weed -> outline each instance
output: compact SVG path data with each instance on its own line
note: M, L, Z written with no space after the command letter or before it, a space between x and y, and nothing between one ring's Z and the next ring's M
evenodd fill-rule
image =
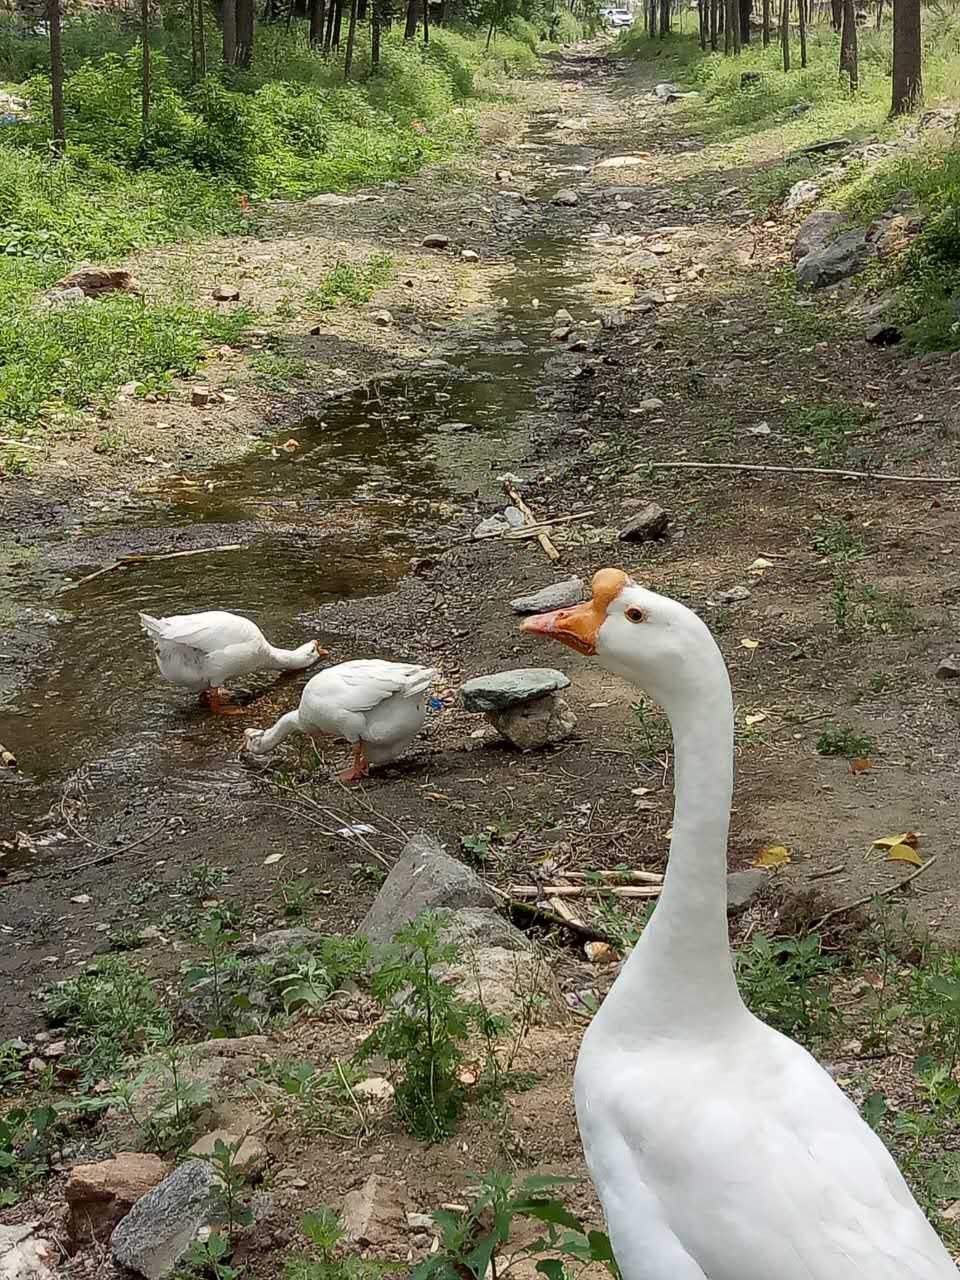
M851 760L868 756L875 750L873 740L848 727L839 728L828 726L819 736L816 743L816 749L819 754L832 757L842 756Z
M868 584L862 587L860 596L864 625L870 630L883 634L903 635L911 633L921 628L913 616L913 605L905 593L885 591Z
M915 971L909 995L909 1011L921 1021L924 1051L928 1055L934 1055L945 1061L951 1076L960 1060L960 954L953 952L941 952L933 955L926 966Z
M23 1066L25 1047L20 1042L12 1040L0 1042L0 1089L5 1089L12 1085L18 1085L25 1077Z
M331 1133L341 1137L353 1137L368 1131L366 1115L357 1097L355 1087L365 1075L362 1069L352 1063L338 1060L323 1072L309 1061L284 1061L271 1063L266 1073L268 1078L275 1083L296 1103L300 1123L309 1131Z
M630 706L635 720L630 732L636 751L644 758L657 758L672 748L672 734L669 722L663 714L644 699L641 699Z
M813 539L814 549L821 555L836 561L846 562L862 558L865 553L863 540L853 533L847 524L839 520L823 524Z
M122 956L108 954L86 971L49 989L45 998L46 1012L51 1021L66 1028L74 1045L74 1056L84 1074L91 1076L101 1075L117 1068L126 1056L167 1042L173 1033L169 1013L163 1008L149 979Z
M340 263L326 276L318 288L309 292L306 297L307 305L324 310L346 305L360 305L369 301L375 293L389 281L394 269L393 259L386 255L376 255L359 264Z
M847 405L835 405L824 405L796 410L789 414L785 424L787 432L802 442L806 448L823 460L828 461L843 456L852 438L862 426L861 416Z
M208 1280L241 1280L242 1272L229 1264L230 1243L227 1237L219 1232L214 1232L205 1240L197 1240L192 1243L184 1256L183 1265L188 1273L208 1277Z
M48 1145L57 1114L55 1108L47 1100L33 1106L13 1108L0 1117L0 1207L15 1204L26 1189L46 1172L48 1165Z
M323 1205L318 1210L304 1215L301 1221L301 1229L308 1243L308 1248L290 1259L285 1265L284 1280L378 1280L385 1272L396 1270L396 1264L343 1253L339 1246L345 1234L336 1213Z
M852 622L849 584L847 574L842 565L835 565L830 599L832 611L834 626L841 639L847 640L850 635Z
M834 962L822 953L820 935L810 934L794 939L772 939L758 932L747 946L738 952L736 960L737 977L741 992L748 1006L758 1017L785 1034L807 1043L823 1038L830 1030L836 1016L830 1000L826 980L835 970Z
M238 1227L250 1225L253 1221L253 1213L246 1200L248 1181L244 1171L237 1163L236 1158L245 1140L241 1138L230 1145L217 1138L211 1152L206 1155L197 1155L193 1157L209 1165L216 1176L212 1185L209 1203L209 1207L215 1219L226 1226L228 1235L232 1236Z
M316 895L316 889L312 881L305 877L300 877L281 881L277 890L280 900L283 917L289 920L302 920L308 915L311 899Z
M603 931L612 937L622 950L634 946L647 926L655 906L653 901L629 910L624 905L625 900L601 887L592 904L594 912Z
M177 893L200 902L211 898L215 892L227 879L229 872L227 868L213 866L204 860L193 865L175 883L174 888Z
M887 672L878 671L871 674L868 684L871 692L879 695L887 692L894 687L894 678Z
M190 1076L183 1068L191 1062L190 1053L173 1044L164 1048L131 1079L123 1078L115 1082L108 1100L110 1104L127 1115L137 1127L152 1148L160 1151L179 1150L190 1144L195 1114L209 1101L209 1089L205 1083ZM149 1081L154 1086L145 1092L150 1101L150 1109L145 1112L136 1109L144 1087Z
M239 940L239 934L229 929L220 915L212 914L195 938L204 955L203 960L186 971L182 983L188 991L204 993L209 1002L212 1018L211 1030L223 1036L237 1029L238 996L230 984L237 971L236 958L233 953L234 946Z
M907 1009L906 1003L895 998L895 978L898 966L897 936L892 927L889 906L883 898L876 898L872 904L870 939L871 958L877 963L877 971L866 983L867 992L872 994L871 1028L863 1040L863 1047L869 1051L877 1050L890 1053L889 1033L902 1019ZM906 911L900 918L901 932L906 928Z
M308 378L309 366L306 360L283 355L279 352L267 351L258 355L251 360L251 367L256 377L258 384L268 390L279 393L286 392Z

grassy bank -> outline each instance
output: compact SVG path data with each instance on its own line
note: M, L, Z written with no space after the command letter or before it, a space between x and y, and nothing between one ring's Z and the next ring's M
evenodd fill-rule
M385 35L380 68L374 75L365 37L358 44L352 80L345 82L341 61L313 51L303 29L264 26L258 33L257 54L249 70L220 70L194 83L188 32L165 28L153 34L151 120L144 130L141 113L141 49L129 25L107 15L70 22L65 32L67 155L59 160L49 151L52 126L47 42L6 22L0 29L0 81L14 83L27 104L27 117L3 126L0 144L0 434L12 438L96 405L127 380L154 386L197 367L206 339L224 339L224 321L206 309L131 305L125 298L88 303L81 308L37 312L36 294L83 260L107 262L152 245L256 231L259 199L300 197L398 178L463 153L473 144L477 104L503 93L511 77L536 71L538 34L528 23L499 36L488 51L481 33L436 30L428 46L403 42L397 30ZM216 68L218 53L211 42L207 64Z

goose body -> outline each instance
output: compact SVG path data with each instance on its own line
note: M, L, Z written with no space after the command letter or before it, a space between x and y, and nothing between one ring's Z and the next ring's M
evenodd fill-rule
M638 587L619 570L603 570L594 577L591 602L526 620L522 629L558 639L641 688L662 705L672 724L675 752L675 814L669 863L660 899L649 923L583 1038L575 1075L576 1113L590 1173L604 1209L612 1243L624 1280L957 1280L958 1270L911 1194L889 1151L810 1053L750 1015L737 991L726 924L726 846L733 778L733 706L725 664L705 624L684 606Z
M260 670L303 670L326 654L313 640L293 650L280 649L272 645L252 621L240 615L224 611L209 611L200 613L159 618L143 613L139 614L142 630L153 640L157 665L164 678L178 687L211 696L207 699L216 710L220 710L218 690L230 680Z
M408 749L425 722L427 692L440 673L436 670L413 664L367 659L341 663L317 674L305 685L298 709L282 717L269 731L246 730L246 749L254 756L265 756L290 734L299 732L312 736L328 735L344 739L355 746L354 766L343 778L353 782L366 775L368 764L386 763L399 757Z

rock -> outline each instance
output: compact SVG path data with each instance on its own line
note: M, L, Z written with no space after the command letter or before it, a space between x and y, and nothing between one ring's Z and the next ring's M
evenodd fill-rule
M495 172L495 178L497 182L513 182L513 175L511 171L506 169L502 169Z
M583 352L590 349L589 343L584 339L577 339L570 343L568 349L572 352Z
M389 1245L398 1232L405 1232L407 1227L406 1215L408 1207L405 1189L400 1182L372 1173L360 1188L346 1194L340 1216L346 1242L363 1247L381 1247Z
M358 202L358 196L345 195L337 193L321 193L306 200L305 203L309 206L325 206L340 207L354 204Z
M324 937L319 931L306 927L291 927L266 932L254 941L246 942L237 948L238 954L245 956L261 956L266 955L279 956L296 951L315 948Z
M64 1192L68 1209L67 1230L74 1247L93 1242L106 1243L117 1224L130 1210L135 1202L161 1182L169 1168L157 1155L119 1151L114 1158L92 1164L78 1165L72 1169Z
M808 179L803 179L794 184L790 189L783 203L784 211L791 212L807 204L816 202L822 196L822 188L816 183Z
M605 310L600 312L601 327L605 330L611 330L623 327L627 322L626 314L623 309L616 308Z
M438 425L437 430L447 434L457 434L473 430L473 424L466 422L451 421L442 423Z
M239 301L240 297L240 291L237 287L222 284L218 284L214 288L211 295L214 300L221 303Z
M564 325L558 327L551 331L550 336L552 340L561 342L566 341L570 336L573 330L568 326Z
M749 869L730 873L727 877L727 910L730 915L737 914L748 907L759 897L768 881L768 873L759 869Z
M578 575L550 584L531 594L515 598L509 602L513 612L521 615L547 612L571 606L581 602L585 597L585 589L583 580Z
M649 397L637 403L634 408L637 413L649 413L658 411L665 408L665 403L660 399L656 397Z
M740 80L740 88L743 89L761 84L762 78L762 74L758 71L746 71L741 73Z
M608 157L598 162L594 167L599 170L606 169L615 169L631 167L638 167L649 163L649 157L638 155L625 154Z
M503 516L510 528L522 528L525 522L523 514L519 509L511 505L504 507Z
M187 1160L137 1202L114 1230L111 1240L111 1255L116 1264L151 1280L159 1280L175 1271L191 1244L212 1221L211 1193L217 1181L217 1173L206 1163L199 1160Z
M721 603L727 604L741 602L747 600L752 594L749 588L741 584L737 584L729 589L719 593L716 598Z
M84 303L87 299L86 295L82 289L78 287L52 288L42 295L40 301L43 306L50 308L61 308Z
M466 1000L477 1000L478 984L484 1008L491 1014L515 1015L533 993L545 995L553 1008L561 1008L563 1001L552 971L537 952L530 950L520 952L492 946L474 949L467 958L446 968L443 977L453 982Z
M844 215L832 210L822 209L812 213L803 221L798 229L791 252L792 259L795 263L814 251L825 248L844 225L846 221Z
M373 1102L387 1102L393 1099L395 1092L394 1086L385 1077L376 1076L367 1078L352 1086L354 1093Z
M392 314L389 310L380 310L375 313L373 317L374 322L379 326L384 327L388 327L394 324L394 318Z
M666 294L660 290L646 290L636 293L634 300L633 309L640 311L646 311L654 307L662 306L666 304L667 300Z
M667 512L657 503L649 503L628 521L618 535L619 539L623 541L639 542L661 538L666 534L669 520Z
M488 713L487 717L500 734L520 750L535 750L565 740L576 728L577 718L565 700L553 693L546 696L498 711Z
M432 370L447 370L453 368L452 364L448 360L438 357L421 360L419 367Z
M431 1214L408 1212L406 1215L406 1221L409 1229L417 1231L436 1231L437 1226Z
M579 195L572 189L563 189L554 196L552 202L555 206L564 207L572 207L579 204Z
M531 950L531 945L526 935L494 909L485 907L464 907L456 910L440 912L443 918L441 933L443 941L455 944L463 948L474 948L480 946L490 946L516 951Z
M0 1226L0 1280L53 1280L55 1273L53 1269L57 1259L57 1250L51 1241L34 1234L38 1222L29 1222L13 1226Z
M191 404L195 407L206 407L212 405L219 404L224 402L224 395L208 387L194 387L191 391Z
M575 319L571 313L565 308L559 308L554 314L554 318L558 325L567 325L571 326L575 324Z
M480 255L476 251L468 249L462 249L460 255L461 261L472 263L480 262Z
M249 1179L261 1173L267 1159L267 1150L258 1137L245 1133L242 1127L238 1133L221 1127L207 1133L195 1142L189 1149L189 1154L196 1156L211 1156L218 1142L230 1147L237 1147L231 1159L233 1167L243 1172Z
M115 269L85 266L67 275L57 282L54 287L62 290L79 288L85 296L96 298L106 293L117 291L137 292L139 287L130 272L124 269Z
M475 526L472 532L472 537L482 537L505 532L511 527L506 518L498 513L482 520Z
M810 101L804 100L792 105L789 109L788 115L793 118L798 118L813 109L814 103Z
M796 265L795 272L798 284L811 289L824 288L848 278L862 271L876 255L876 248L866 240L863 232L858 229L841 234L826 247L807 254Z
M629 253L620 259L619 266L631 270L651 270L656 269L661 265L657 256L646 250L640 250Z
M559 670L547 668L521 668L472 678L461 686L460 692L465 709L472 712L496 712L534 700L568 687L570 683L569 678Z
M421 242L423 248L444 249L450 244L448 236L438 233L430 233L423 238Z
M495 906L495 898L477 874L463 863L445 853L433 839L422 833L412 836L388 875L357 932L374 943L386 943L392 940L397 931L427 909Z
M888 321L875 323L867 327L864 333L864 339L868 344L880 346L888 346L895 345L903 340L903 333L897 324Z
M668 102L678 95L680 91L676 85L670 82L657 83L654 89L655 96L662 101Z
M951 654L941 660L937 667L936 672L937 678L946 680L960 678L960 655Z

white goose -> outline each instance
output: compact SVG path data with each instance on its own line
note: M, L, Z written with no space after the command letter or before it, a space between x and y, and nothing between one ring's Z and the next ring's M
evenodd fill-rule
M257 626L245 617L225 611L210 611L201 613L158 618L140 612L141 629L154 640L157 665L163 677L176 686L200 693L201 699L216 715L242 715L241 709L227 705L221 687L230 679L260 670L303 670L328 654L313 640L293 650L277 648L270 644Z
M625 1280L958 1280L955 1265L914 1199L884 1144L810 1053L750 1015L737 990L728 941L726 909L726 848L733 780L733 710L729 680L722 657L705 624L684 606L636 586L621 570L606 569L595 574L591 602L523 621L522 630L557 639L643 689L663 707L672 724L675 752L675 813L668 869L656 911L584 1037L574 1075L577 1116L589 1168L605 1212L614 1251Z
M370 659L347 662L328 668L310 679L304 688L298 709L283 716L268 731L248 729L245 733L245 748L254 757L266 756L289 735L300 732L312 737L329 734L355 744L353 766L339 775L343 781L353 783L367 776L370 764L385 763L397 758L409 747L424 724L426 713L426 692L439 675L437 670L412 664Z

